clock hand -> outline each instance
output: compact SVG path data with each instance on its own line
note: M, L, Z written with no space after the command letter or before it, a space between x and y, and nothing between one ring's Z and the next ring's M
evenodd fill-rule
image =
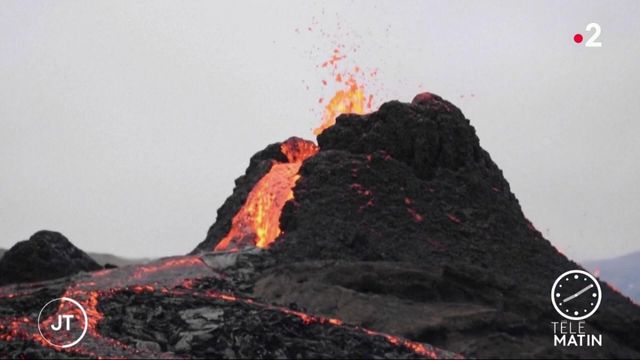
M586 287L574 294L564 299L563 302L567 303L566 302L571 300L579 296L590 289L595 285L591 284L590 285Z

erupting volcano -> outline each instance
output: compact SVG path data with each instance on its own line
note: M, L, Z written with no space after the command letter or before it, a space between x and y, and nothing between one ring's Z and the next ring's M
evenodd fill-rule
M344 111L359 112L370 110L372 99L356 81L343 74L335 80L345 85L328 104L316 143L295 137L268 146L251 157L246 173L237 179L234 190L221 207L204 240L187 256L162 259L149 264L90 272L91 267L66 268L62 278L51 280L35 268L30 282L0 287L0 357L117 357L274 358L449 358L461 355L475 357L639 357L640 309L631 301L603 284L605 303L589 321L589 326L603 334L603 347L583 349L553 347L548 323L559 320L548 299L550 285L560 273L581 267L558 252L526 218L500 169L480 146L475 130L457 107L435 94L419 94L410 104L391 100L372 113L333 115ZM39 335L37 315L45 303L59 297L71 297L83 305L89 316L87 336L74 348L53 348ZM61 313L79 314L63 304L44 315L40 326L50 326ZM22 252L9 250L6 264L18 264ZM48 333L56 341L66 340L60 335Z
M231 228L225 236L215 246L214 251L234 251L246 246L269 247L281 233L280 224L281 213L285 203L294 198L293 189L299 177L298 172L303 162L318 152L318 148L313 142L298 138L292 137L279 145L281 154L286 157L286 161L275 159L271 160L270 168L251 189L243 205L232 219ZM344 113L362 114L373 109L373 94L365 95L365 86L357 81L366 75L358 66L352 68L339 66L346 56L340 54L340 49L336 47L330 59L322 63L321 67L330 69L332 78L335 84L339 88L324 108L321 125L312 131L315 135L319 135L326 129L334 125L336 117ZM327 80L323 82L324 86L328 84Z
M267 266L256 279L252 295L280 305L295 303L316 314L340 319L348 323L366 324L375 330L401 335L473 357L538 356L572 357L579 352L553 347L546 330L549 323L559 319L548 302L548 290L557 275L580 266L559 253L525 217L502 172L481 147L473 127L456 106L434 94L421 93L410 104L394 101L383 104L378 111L363 115L344 114L318 128L318 147L288 174L295 174L295 180L286 181L286 202L278 204L278 216L271 217L274 230L266 256L276 264ZM218 211L217 219L194 254L227 247L227 238L242 239L235 230L262 187L276 165L291 162L281 150L288 141L270 145L253 156L245 174L238 179L233 193ZM600 349L589 349L588 355L614 353L637 354L638 349L625 328L640 329L637 307L628 299L604 286L610 306L590 319L590 324L607 334L609 344ZM394 315L385 317L369 309L381 309ZM256 231L248 230L250 239L260 239ZM364 99L354 86L355 99ZM238 244L259 243L234 240ZM609 318L617 318L615 327Z

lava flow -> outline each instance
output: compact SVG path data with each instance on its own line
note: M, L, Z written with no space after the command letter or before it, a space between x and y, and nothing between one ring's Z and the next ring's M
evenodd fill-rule
M61 297L71 297L83 306L88 316L87 334L79 344L72 348L56 348L56 351L66 352L69 356L118 358L133 357L175 358L175 354L167 351L156 352L146 349L141 349L116 339L105 336L100 332L100 323L104 320L105 316L100 309L99 303L124 291L135 294L151 294L156 293L175 298L204 298L218 300L229 303L243 303L258 311L271 311L286 314L300 318L305 325L325 325L345 328L374 337L382 337L391 345L405 348L419 356L427 358L437 358L438 354L431 346L411 341L405 339L355 326L347 325L338 319L320 317L278 306L259 303L250 298L239 297L233 294L205 288L196 287L198 282L210 278L220 279L226 275L207 266L205 261L199 256L191 256L160 260L150 264L82 274L67 286ZM10 317L0 317L0 342L22 341L32 342L44 347L53 346L39 334L35 313L26 316ZM58 314L72 314L77 320L82 322L82 313L68 302L61 302L56 311L45 318L41 323L41 328L48 329L55 320ZM10 299L14 301L23 296L27 297L45 289L47 283L35 283L30 286L30 291L17 295L8 291L15 290L16 286L0 287L0 299ZM56 343L69 342L70 334L58 334L47 331L48 339L54 339ZM217 256L227 257L236 255L222 253ZM295 151L296 156L301 154Z
M88 317L87 334L77 346L68 349L58 348L59 351L64 351L84 357L125 357L134 354L144 357L145 353L114 339L105 337L100 334L98 327L104 316L98 307L99 302L121 291L129 290L135 293L160 291L164 294L173 294L175 288L201 277L212 276L212 269L206 266L200 257L190 256L162 260L146 265L99 271L82 275L68 286L61 297L76 299L85 310ZM19 339L35 342L46 347L53 346L39 334L36 317L22 316L23 317L0 318L0 341L9 341ZM77 321L84 323L81 311L68 302L62 301L54 313L43 319L40 325L49 339L53 339L58 343L66 343L70 334L47 331L57 318L57 314L72 314ZM15 299L28 296L42 290L43 283L34 283L28 291L20 293L10 292L14 286L0 287L0 298ZM160 354L146 353L147 356L172 358L172 354L164 353Z
M102 336L98 326L105 318L98 305L101 301L123 291L130 291L136 294L159 292L168 296L203 296L233 302L239 301L250 305L297 316L307 325L315 323L346 327L341 320L316 317L286 308L259 304L250 299L239 298L234 295L211 291L200 293L193 289L194 280L213 276L224 277L207 266L200 257L191 256L161 260L151 264L112 270L105 270L83 275L67 286L61 296L76 299L84 308L88 314L87 335L81 344L72 350L57 349L83 356L140 356L146 353L117 340ZM286 202L294 198L293 190L300 176L298 172L304 161L318 152L318 146L313 142L294 137L280 144L280 151L286 161L273 160L270 169L252 188L243 205L233 218L230 230L215 247L215 251L237 251L245 247L267 248L282 234L279 224L281 213ZM362 113L372 110L372 95L366 96L362 83L365 73L357 66L348 70L339 70L338 63L345 58L336 48L331 59L321 65L332 69L332 77L339 88L325 106L321 125L313 131L316 136L335 124L335 117L344 113ZM10 341L17 339L35 342L43 346L51 345L39 334L37 321L28 316L0 318L0 341ZM357 327L350 327L371 336L383 336L390 344L406 347L418 355L435 358L435 353L421 344ZM33 294L41 289L41 283L35 283L19 293L15 287L0 288L0 299L16 299ZM53 324L56 314L71 313L79 322L83 315L69 303L63 301L54 313L45 318L41 324L46 328ZM56 334L46 334L60 342L67 339ZM163 352L148 355L170 357L174 354Z
M298 138L291 138L281 144L280 150L287 158L287 162L274 162L270 170L258 181L249 194L243 206L233 218L231 230L215 247L215 251L230 250L235 250L245 246L256 246L262 248L268 247L281 233L279 221L284 204L293 198L293 188L299 177L298 171L303 161L317 152L318 148L314 143Z
M312 142L297 138L292 138L282 143L280 151L288 158L286 163L274 161L271 168L254 186L242 207L233 218L231 228L224 238L215 246L214 251L236 251L245 246L269 247L281 233L279 222L283 206L294 197L293 189L299 177L298 171L303 161L317 153L318 147ZM361 114L372 109L373 95L366 96L364 86L357 80L366 78L364 72L357 65L353 68L342 69L339 65L347 56L340 54L340 49L336 48L331 58L323 63L320 67L332 69L331 75L337 85L345 87L337 90L325 107L321 125L312 132L317 136L326 129L334 125L336 116L345 113L352 113ZM323 80L323 84L328 85L327 81ZM369 75L375 76L375 71ZM320 103L324 102L321 97Z

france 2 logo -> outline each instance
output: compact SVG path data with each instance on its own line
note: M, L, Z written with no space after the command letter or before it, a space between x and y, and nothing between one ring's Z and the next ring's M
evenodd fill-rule
M597 23L594 22L587 25L585 30L588 32L593 32L589 38L585 43L584 47L602 47L602 43L597 40L601 33L601 26ZM582 43L583 39L583 35L579 33L576 33L573 38L574 42L578 44Z

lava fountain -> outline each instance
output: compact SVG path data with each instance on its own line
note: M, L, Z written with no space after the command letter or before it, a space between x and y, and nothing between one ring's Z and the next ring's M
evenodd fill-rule
M332 78L339 89L335 93L325 106L320 126L313 130L314 135L319 135L326 129L334 125L336 117L341 114L348 113L362 114L373 110L373 95L366 95L364 83L366 80L366 74L359 66L351 67L345 67L341 66L342 62L347 56L340 54L340 49L336 48L331 58L321 64L321 68L330 68ZM378 71L374 70L369 75L374 77ZM324 99L320 97L319 102L323 103ZM328 85L327 81L323 81L323 85Z

